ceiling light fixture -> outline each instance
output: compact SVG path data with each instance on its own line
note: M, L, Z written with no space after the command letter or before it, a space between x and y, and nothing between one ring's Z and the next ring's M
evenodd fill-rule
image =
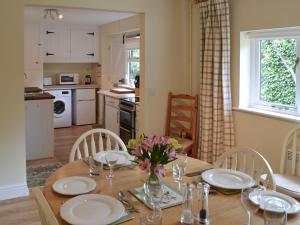
M56 9L51 8L47 9L44 9L45 13L44 15L44 19L47 19L48 17L52 19L53 20L55 20L57 18L61 20L62 18L63 20L63 14L58 11L60 10Z

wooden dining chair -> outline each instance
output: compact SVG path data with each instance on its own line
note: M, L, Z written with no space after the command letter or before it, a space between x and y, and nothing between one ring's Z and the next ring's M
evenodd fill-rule
M196 131L197 123L198 101L198 95L193 96L189 95L181 94L174 94L173 95L171 91L168 95L168 103L166 124L165 131L165 135L176 138L182 146L182 150L186 152L191 156L195 158L197 157L196 150Z
M32 189L32 192L37 203L40 217L41 223L43 225L59 225L59 223L56 218L53 212L44 196L39 187L36 187Z
M96 128L98 129L94 129L87 131L80 136L76 141L73 146L71 150L69 158L69 162L71 162L75 160L76 159L81 159L83 154L85 158L91 155L93 156L94 155L98 152L106 150L120 150L127 151L127 147L126 146L119 136L109 130L100 128Z
M280 173L274 174L275 179L276 183L277 191L299 199L300 199L300 126L291 130L287 135L284 141L282 149L281 158L280 169ZM263 175L262 179L264 180L265 178Z
M233 148L222 155L218 158L214 164L214 168L222 168L231 169L244 172L249 175L255 180L257 184L262 183L266 187L273 190L276 190L276 184L271 166L269 164L265 158L258 152L250 148ZM261 181L261 175L265 174L266 179L263 181Z

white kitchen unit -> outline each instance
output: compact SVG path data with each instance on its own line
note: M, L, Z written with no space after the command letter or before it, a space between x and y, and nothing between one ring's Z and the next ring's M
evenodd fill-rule
M98 31L96 27L86 27L66 25L45 25L43 29L44 54L44 62L49 63L84 63L86 62L91 63L93 62L98 63L99 61L98 36Z
M114 98L106 95L105 98L105 128L109 130L110 130L118 135L119 135L120 131L119 118L119 100L118 98Z
M53 157L54 149L54 138L53 115L53 99L48 99L46 100L29 100L25 101L25 125L26 133L25 131L26 143L26 160L30 160L44 158Z
M74 89L73 91L72 89L73 115L73 124L76 125L92 124L96 123L96 104L95 89Z
M47 26L43 28L43 40L44 48L43 46L44 52L43 50L44 61L45 63L52 62L59 62L59 61L63 62L63 60L68 59L70 56L70 32L67 26L57 26L51 25L53 26Z
M24 26L24 86L27 87L37 87L42 88L43 86L43 72L42 49L42 45L40 37L40 25L37 23L25 23Z

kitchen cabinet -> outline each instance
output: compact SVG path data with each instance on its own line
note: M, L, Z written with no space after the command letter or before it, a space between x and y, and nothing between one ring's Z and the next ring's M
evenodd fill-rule
M98 62L98 58L99 51L97 48L97 40L98 32L94 29L71 29L71 57L72 61L85 62Z
M61 61L62 62L67 59L70 55L70 33L67 27L61 26L63 27L53 26L45 27L44 27L43 31L44 53L43 51L44 58L44 62L57 62Z
M114 98L107 96L105 96L105 128L112 131L113 132L119 136L120 131L119 118L119 99Z
M40 26L41 25L32 23L34 24L25 23L24 26L24 85L25 87L29 87L36 86L42 88L43 84L43 71L42 50L42 46L40 36Z
M64 25L66 26L45 26L43 30L44 52L44 62L49 63L70 63L99 62L98 36L97 28L89 28L75 27Z
M25 101L25 125L26 133L25 131L26 145L26 160L30 160L44 158L53 157L54 147L54 138L53 115L53 99L48 99L46 100L29 100Z

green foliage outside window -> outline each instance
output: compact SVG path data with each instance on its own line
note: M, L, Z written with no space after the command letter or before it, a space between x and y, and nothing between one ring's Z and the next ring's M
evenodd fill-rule
M296 39L281 39L279 40L264 40L260 41L260 100L278 105L295 106L296 86L296 81L295 70L294 72L296 57Z

